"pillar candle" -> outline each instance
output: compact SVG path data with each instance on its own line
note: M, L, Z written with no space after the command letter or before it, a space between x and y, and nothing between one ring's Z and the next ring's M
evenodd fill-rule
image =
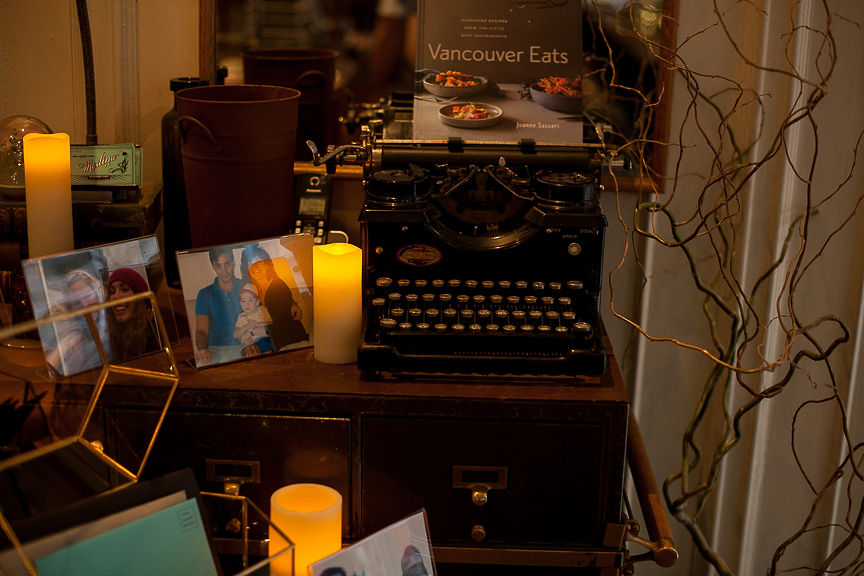
M332 488L318 484L303 483L290 485L281 488L272 494L270 519L294 544L294 566L297 570L292 573L291 554L285 554L271 561L270 571L273 576L307 576L309 565L341 549L341 524L342 498L339 492ZM269 535L269 554L273 556L286 548L287 542L271 527Z
M71 190L70 139L68 134L59 133L49 134L30 133L23 136L26 203L26 211L29 257L38 257L74 249Z
M357 358L357 351L361 338L362 310L362 250L346 242L313 246L313 338L315 358L322 362L339 364L354 362Z

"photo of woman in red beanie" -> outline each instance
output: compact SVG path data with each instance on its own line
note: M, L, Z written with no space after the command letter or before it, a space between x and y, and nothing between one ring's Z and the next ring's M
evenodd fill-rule
M155 321L149 300L138 300L113 306L109 315L109 329L112 360L117 363L141 356L159 349ZM148 283L141 274L131 268L123 267L112 271L108 280L108 301L116 300L149 291Z

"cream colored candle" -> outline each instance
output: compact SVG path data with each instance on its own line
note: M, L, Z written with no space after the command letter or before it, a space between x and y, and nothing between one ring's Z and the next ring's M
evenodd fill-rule
M271 498L270 520L294 543L294 564L296 571L292 573L291 554L285 554L271 561L270 572L275 576L307 576L309 565L341 549L341 524L342 498L339 492L332 488L319 484L303 483L285 486L274 492ZM287 545L286 541L271 527L269 535L269 552L272 556L283 550Z
M321 362L338 364L355 362L357 358L357 351L361 338L362 310L362 250L346 242L313 246L313 326L314 357Z
M70 137L65 133L44 134L29 133L23 136L28 247L29 257L38 257L74 249L71 190Z

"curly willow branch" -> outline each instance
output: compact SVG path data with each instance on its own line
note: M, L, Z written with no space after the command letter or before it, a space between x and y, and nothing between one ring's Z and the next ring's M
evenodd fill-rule
M805 571L818 574L864 574L864 517L862 445L854 442L832 357L851 337L843 318L830 314L807 321L796 305L794 296L841 231L851 223L864 198L864 193L856 194L847 215L819 241L812 239L812 221L831 201L836 205L852 179L864 130L859 135L843 180L826 194L814 181L820 150L819 127L814 112L826 97L838 58L830 0L817 0L811 8L820 10L821 27L791 25L782 37L785 66L768 66L749 58L729 20L736 11L766 19L769 15L749 0L729 0L724 8L712 0L713 22L680 39L675 50L653 39L634 24L632 32L662 67L678 76L683 92L679 130L667 141L651 134L653 115L667 94L663 80L648 94L624 84L617 74L613 50L599 21L599 46L595 46L608 90L633 96L642 104L634 114L635 134L614 152L632 157L641 175L648 175L651 200L638 200L630 218L626 215L617 177L610 167L606 176L616 194L617 220L625 235L622 256L609 274L610 313L650 343L669 343L707 358L712 363L681 441L681 468L664 479L663 494L671 513L689 533L698 552L721 576L735 575L704 533L699 520L717 485L724 462L743 438L746 420L757 407L780 396L793 382L826 380L827 396L800 402L790 422L791 456L812 496L800 527L778 545L770 560L769 574ZM648 282L642 252L651 244L658 250L677 250L688 267L690 286L701 299L701 311L711 347L651 332L617 308L614 279L632 258L645 286ZM748 288L739 281L735 253L740 233L738 229L755 177L780 163L794 181L799 207L773 257ZM699 71L687 63L684 51L710 32L713 50L727 49L755 74L780 79L792 86L791 102L783 117L769 128L767 99L737 78ZM832 406L840 422L846 455L820 486L811 478L797 446L800 422L815 406ZM780 567L789 550L801 539L832 529L842 536L815 566ZM846 515L842 525L817 525L818 509L846 476ZM660 149L674 151L664 191L648 154ZM685 158L697 146L710 152L711 160L701 174L684 174ZM806 162L796 162L789 145L793 129L805 134L813 149ZM812 79L796 68L795 51L804 34L810 40ZM712 412L723 415L722 430L708 429L707 415ZM642 5L630 0L622 11L634 22ZM753 133L742 137L735 128L746 114ZM700 430L716 442L709 451L700 444ZM691 195L695 179L700 183L692 201L681 199L684 190ZM776 344L774 357L766 358L770 342ZM729 395L733 385L744 395ZM769 310L770 318L761 317L759 310ZM727 44L719 47L718 36Z

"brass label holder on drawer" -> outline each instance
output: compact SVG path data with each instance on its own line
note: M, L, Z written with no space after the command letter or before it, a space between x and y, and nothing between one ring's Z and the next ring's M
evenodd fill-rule
M471 490L472 503L478 506L486 505L489 491L495 489L502 490L507 488L507 479L508 471L507 467L497 466L453 466L452 488L462 488Z
M220 459L205 459L206 482L222 482L226 494L238 495L240 486L244 484L259 484L261 479L260 466L260 461Z

